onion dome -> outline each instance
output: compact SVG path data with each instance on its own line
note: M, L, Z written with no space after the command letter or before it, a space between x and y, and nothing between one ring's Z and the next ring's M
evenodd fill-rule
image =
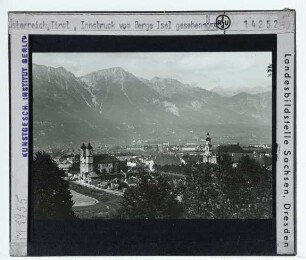
M82 149L86 149L86 147L83 141L81 148Z
M211 139L208 131L207 134L206 141L211 141Z
M92 149L94 147L92 147L90 142L89 141L87 148L88 149Z

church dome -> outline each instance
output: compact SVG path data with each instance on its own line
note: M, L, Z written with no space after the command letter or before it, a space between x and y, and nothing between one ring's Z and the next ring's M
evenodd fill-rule
M206 141L211 141L211 139L208 131L207 134Z
M83 141L81 148L81 149L85 149L86 147Z
M94 147L92 147L90 142L89 142L87 147L88 149L92 149Z

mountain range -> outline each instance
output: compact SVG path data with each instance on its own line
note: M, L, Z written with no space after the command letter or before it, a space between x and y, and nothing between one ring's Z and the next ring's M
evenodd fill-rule
M230 97L223 96L212 91L180 82L174 79L155 77L151 79L140 78L119 67L100 70L80 77L76 76L62 67L56 68L33 64L33 108L34 144L39 147L44 147L62 144L78 145L84 138L93 140L101 143L117 145L130 143L136 140L147 140L147 142L162 141L183 141L198 137L201 138L205 131L210 131L219 136L257 136L259 142L267 142L271 140L272 98L271 92L252 94L243 92Z
M259 86L251 87L247 88L247 91L245 88L239 87L238 86L229 88L229 87L224 88L226 87L217 86L219 87L214 87L211 91L226 97L231 97L238 94L242 92L246 92L249 94L258 94L266 92L270 92L270 94L272 90L271 86L270 88L266 86Z

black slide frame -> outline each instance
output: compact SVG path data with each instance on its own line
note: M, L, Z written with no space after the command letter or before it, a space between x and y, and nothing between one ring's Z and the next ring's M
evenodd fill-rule
M276 34L264 34L256 35L251 34L247 35L213 35L185 36L126 36L86 35L29 35L30 53L41 52L264 52L272 52L272 62L273 66L272 79L272 135L273 171L273 219L215 220L194 219L172 220L67 220L36 220L32 218L33 208L31 204L32 197L31 178L31 168L33 157L33 148L32 144L33 136L32 128L33 118L32 64L31 54L29 63L30 73L30 122L29 183L29 214L28 229L29 235L28 240L28 255L32 256L77 255L226 255L276 255L276 205L275 201L276 165L276 89L277 39Z

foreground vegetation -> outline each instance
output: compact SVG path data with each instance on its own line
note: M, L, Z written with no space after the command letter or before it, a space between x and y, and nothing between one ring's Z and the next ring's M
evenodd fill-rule
M272 172L267 170L254 160L246 156L241 158L237 166L233 168L231 158L225 155L219 158L218 164L190 164L182 167L187 180L178 180L174 181L165 176L161 176L156 173L156 177L149 175L142 177L138 186L128 189L124 194L120 210L118 216L122 218L177 218L192 219L196 218L209 219L266 219L272 217Z
M95 219L100 218L98 219L112 218L119 208L122 197L102 191L92 189L72 182L70 182L69 185L70 189L75 191L81 194L97 199L99 202L96 204L88 206L74 207L73 206L73 210L78 218L83 219Z
M72 209L73 203L71 194L69 188L68 182L63 179L65 175L64 171L60 170L52 159L49 155L43 152L37 152L34 157L33 166L31 174L32 185L33 189L32 192L34 215L35 219L72 219L76 218L76 217Z
M238 164L234 168L230 158L225 155L219 158L218 164L190 164L182 167L185 179L174 179L157 173L151 174L143 174L138 181L138 185L129 187L127 189L122 197L102 191L96 190L73 183L69 183L63 179L64 174L47 153L37 152L34 159L32 176L33 180L34 216L38 218L49 219L102 218L147 219L199 218L204 219L246 219L272 218L272 173L247 156L241 158ZM87 196L97 199L100 202L93 205L74 208L70 189Z

